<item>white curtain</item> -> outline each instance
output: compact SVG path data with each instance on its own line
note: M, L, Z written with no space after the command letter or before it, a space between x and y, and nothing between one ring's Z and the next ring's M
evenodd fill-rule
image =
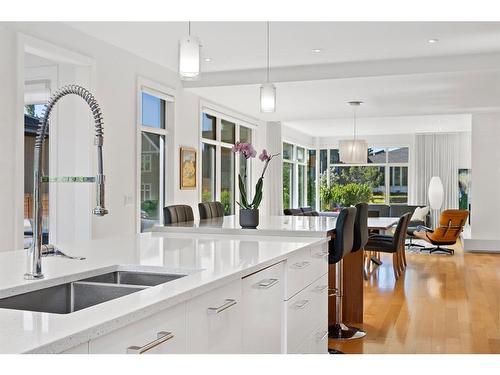
M281 123L277 122L266 122L267 142L267 149L270 154L275 154L280 153L280 155L272 160L269 165L264 181L264 191L268 204L268 211L269 215L283 215L282 200L282 188L283 184L282 177L282 159L281 155L282 149L282 130Z
M460 157L460 139L458 133L432 133L430 134L417 134L415 137L415 145L412 160L411 186L409 200L409 204L418 205L429 205L428 194L428 188L430 181L433 176L439 176L442 181L444 189L444 199L443 204L440 210L433 210L431 215L433 228L439 223L439 216L442 211L446 209L453 209L458 208L458 173Z

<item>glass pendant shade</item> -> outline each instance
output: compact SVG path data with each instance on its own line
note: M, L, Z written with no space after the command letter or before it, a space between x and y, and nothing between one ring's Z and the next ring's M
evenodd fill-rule
M275 86L271 83L263 83L260 89L260 108L261 112L268 113L275 112L276 108L276 90Z
M343 140L339 141L339 155L341 163L350 164L356 164L367 163L367 157L368 145L365 140L357 140L354 139L350 140Z
M182 80L197 80L200 76L200 42L197 37L192 36L188 36L183 38L179 42L179 75Z
M436 210L440 209L443 203L444 197L444 190L443 185L441 180L439 176L435 176L431 178L429 185L428 192L429 203L432 209Z

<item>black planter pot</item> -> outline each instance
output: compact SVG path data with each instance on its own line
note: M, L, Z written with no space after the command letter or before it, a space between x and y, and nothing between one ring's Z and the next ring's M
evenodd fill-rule
M240 209L239 214L239 218L240 226L244 229L256 229L259 224L259 210L257 209Z

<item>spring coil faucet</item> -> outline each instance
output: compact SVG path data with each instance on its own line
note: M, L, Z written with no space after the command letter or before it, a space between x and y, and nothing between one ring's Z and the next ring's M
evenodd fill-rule
M103 173L103 160L102 156L103 136L103 121L101 109L94 96L86 89L77 85L67 85L56 91L50 98L44 108L43 115L39 126L37 130L34 153L34 167L33 178L34 182L33 203L33 240L30 248L28 251L28 258L27 271L24 278L30 280L43 278L41 260L43 253L49 254L50 253L54 254L54 245L42 245L42 210L41 187L42 183L47 182L95 182L96 188L96 207L92 210L94 215L99 216L104 216L109 212L105 207L105 177ZM42 176L42 159L45 136L48 129L50 114L56 103L63 97L70 94L74 94L84 99L91 109L95 124L95 133L94 144L97 150L97 175L94 177L64 177L60 179Z

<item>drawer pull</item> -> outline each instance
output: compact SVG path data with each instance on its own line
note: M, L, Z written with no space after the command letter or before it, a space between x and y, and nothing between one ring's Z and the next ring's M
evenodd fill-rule
M325 285L321 286L317 286L312 290L315 292L320 293L324 291L328 288L328 285Z
M272 287L273 285L277 284L279 280L274 278L268 278L270 279L265 279L256 284L256 288L263 289L268 289Z
M313 254L313 257L316 258L324 258L328 256L329 254L327 250L326 252L322 252Z
M304 262L298 262L293 264L292 267L298 269L302 269L308 267L311 263L307 261L302 261Z
M226 298L225 303L218 307L209 307L207 310L208 314L210 315L214 314L218 314L231 307L237 304L237 301L233 299L227 299Z
M173 338L175 336L170 332L168 332L162 331L157 333L157 339L150 342L141 347L137 346L132 346L128 347L126 353L129 354L142 354L169 340Z
M327 329L326 331L318 333L316 336L317 341L320 342L324 340L326 338L327 338L329 333Z
M307 300L304 300L296 302L293 306L298 309L302 309L311 301Z

